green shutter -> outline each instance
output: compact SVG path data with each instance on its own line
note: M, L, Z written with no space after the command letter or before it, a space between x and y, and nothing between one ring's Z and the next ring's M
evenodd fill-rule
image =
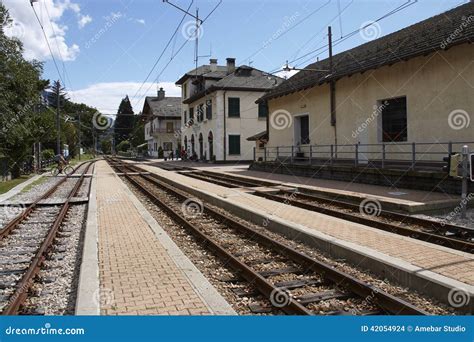
M229 155L240 155L240 135L229 135Z
M235 98L229 97L228 100L228 116L231 117L240 117L240 98Z

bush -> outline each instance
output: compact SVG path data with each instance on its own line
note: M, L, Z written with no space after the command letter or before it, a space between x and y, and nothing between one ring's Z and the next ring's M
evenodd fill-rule
M163 149L161 146L159 146L158 151L158 158L164 158L164 154Z
M41 159L44 160L50 160L55 158L55 154L53 150L51 149L47 149L42 151L41 152Z
M121 142L116 146L117 151L122 152L127 152L131 147L131 145L129 141L127 140L125 140Z

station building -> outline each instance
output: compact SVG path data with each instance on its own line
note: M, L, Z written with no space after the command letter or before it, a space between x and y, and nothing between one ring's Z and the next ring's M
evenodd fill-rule
M180 147L181 106L181 97L166 97L163 88L159 88L156 97L146 97L142 112L146 122L144 127L145 131L145 139L148 145L148 155L154 157L159 157L159 150L162 150L165 157L171 152L175 153Z
M251 136L266 129L267 108L264 103L256 105L254 101L263 96L265 92L281 83L283 79L245 65L236 67L234 58L227 58L227 65L217 65L217 59L210 59L210 65L203 65L184 74L176 83L182 90L182 101L181 116L182 120L181 141L189 156L198 160L219 162L252 160L254 143L246 139Z
M269 109L268 132L265 136L266 149L257 148L257 160L273 161L277 159L310 164L344 163L352 165L371 164L378 166L401 164L413 168L431 164L439 169L443 159L449 152L459 152L463 144L467 143L472 151L474 147L474 74L474 3L470 2L418 23L333 56L332 61L328 58L311 64L261 97L256 103L267 103Z

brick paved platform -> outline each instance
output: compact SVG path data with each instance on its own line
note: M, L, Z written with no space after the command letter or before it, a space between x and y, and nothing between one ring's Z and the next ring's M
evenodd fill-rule
M453 288L460 288L474 295L474 255L383 231L355 223L265 199L234 189L227 188L143 164L142 168L159 175L174 183L178 187L186 187L198 196L229 209L261 225L262 219L270 219L268 226L279 230L294 236L300 234L309 236L307 241L334 254L337 249L343 250L339 255L355 263L382 273L388 278L395 280L404 285L415 288L427 294L438 295L440 300L446 301L446 290ZM293 228L293 233L284 230L282 226ZM381 263L385 266L381 269L376 263Z
M226 173L230 175L253 179L263 180L287 187L300 188L307 192L335 199L359 202L368 197L377 199L385 209L402 211L404 212L415 213L452 208L458 205L460 200L459 196L437 192L399 188L396 189L384 186L314 178L304 177L249 170L248 165L212 164L207 164L192 162L178 162L166 162L182 166L186 166L208 171L213 172Z
M97 189L98 241L99 273L101 293L100 298L100 310L102 315L188 315L233 314L233 310L174 244L120 179L105 161L99 161L96 165Z

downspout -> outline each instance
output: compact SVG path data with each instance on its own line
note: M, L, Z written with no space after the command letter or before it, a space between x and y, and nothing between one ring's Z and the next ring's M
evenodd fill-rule
M333 77L333 65L332 42L332 35L331 26L328 26L329 60L330 65L329 67L331 80L329 85L330 87L330 102L331 120L331 124L334 128L334 140L336 149L335 152L335 156L337 159L337 146L338 142L337 137L337 131L336 108L336 97L335 80Z
M223 93L224 107L224 119L223 123L224 129L223 139L224 155L224 161L226 161L226 155L227 151L226 146L226 92L224 89Z

